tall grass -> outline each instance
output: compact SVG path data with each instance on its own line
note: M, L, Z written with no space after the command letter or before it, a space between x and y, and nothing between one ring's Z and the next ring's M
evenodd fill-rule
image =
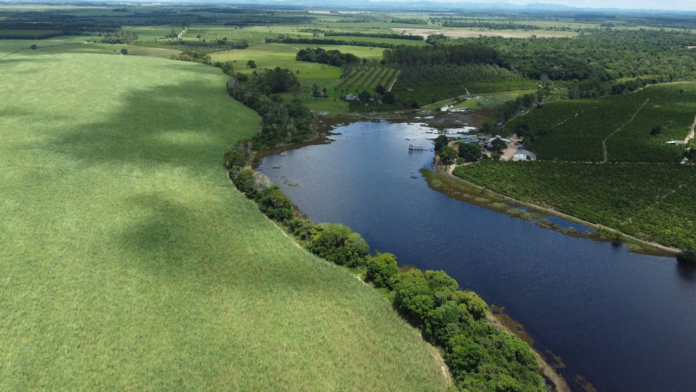
M441 390L446 387L442 372L430 349L379 294L342 270L301 250L228 183L221 165L222 154L239 139L255 134L260 118L226 96L224 76L212 67L145 57L86 54L31 55L0 58L0 166L0 356L0 390L60 389L261 390Z

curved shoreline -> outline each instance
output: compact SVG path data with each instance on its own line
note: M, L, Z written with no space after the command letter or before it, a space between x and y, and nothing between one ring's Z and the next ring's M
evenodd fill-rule
M481 186L463 178L453 175L449 169L443 170L438 167L435 173L456 182L460 182L464 185L480 190L484 190L495 197L527 207L542 211L561 218L587 226L588 228L599 229L619 234L624 238L631 241L622 241L622 243L641 247L639 251L630 247L629 250L638 253L659 256L674 256L681 251L681 249L670 247L662 244L641 239L635 237L624 233L614 228L591 222L559 211L553 208L534 203L521 200L502 194L491 189Z

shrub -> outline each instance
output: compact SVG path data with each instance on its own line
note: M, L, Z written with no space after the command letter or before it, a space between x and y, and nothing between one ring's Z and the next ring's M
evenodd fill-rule
M234 184L240 192L244 193L248 198L253 199L256 195L256 191L254 188L254 175L255 171L252 169L244 169L238 173L234 180L233 179Z
M678 261L684 263L688 263L694 265L696 265L696 251L690 250L685 250L676 255Z
M390 253L381 253L368 261L367 268L366 280L373 282L375 286L379 288L384 287L391 289L394 284L394 279L398 273L398 269L396 259L394 255Z
M292 204L289 198L282 192L278 186L274 185L269 188L257 193L256 198L260 210L271 219L282 223L290 220L293 216Z
M246 161L242 153L236 150L230 150L224 154L225 166L228 170L237 167L245 167Z

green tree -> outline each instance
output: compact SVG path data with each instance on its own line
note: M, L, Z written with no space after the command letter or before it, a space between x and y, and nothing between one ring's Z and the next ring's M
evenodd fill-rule
M274 185L260 192L256 195L256 200L261 211L271 219L283 223L293 218L292 204L289 198L282 192L278 186Z
M338 224L325 224L317 226L316 234L312 237L312 241L310 247L310 251L315 254L339 265L345 265L349 267L358 267L364 265L367 256L369 252L369 247L362 237L357 233L353 233L348 227Z
M434 308L433 294L423 274L418 270L414 269L398 276L398 280L395 285L395 305L407 319L416 325L423 325L429 312Z
M392 290L394 283L394 279L398 273L396 258L392 253L381 253L369 260L368 259L367 268L366 280L374 283L377 288L384 287Z
M234 184L240 192L244 193L248 198L253 199L256 195L256 191L254 185L254 169L246 169L239 172L234 180Z
M479 160L481 156L481 148L479 144L475 143L465 143L463 142L459 144L459 157L464 158L468 162L475 162Z
M247 67L250 68L256 68L257 66L254 60L249 60L247 63Z
M122 55L126 55L128 54L128 50L126 48L122 48L120 51L120 52Z
M385 104L392 104L396 103L396 99L394 93L390 92L385 92L382 97L382 102Z
M498 138L497 138L490 143L493 151L500 153L501 152L506 148L507 148L507 144L502 140Z
M662 131L662 127L659 125L653 125L650 132L651 136L655 136L659 135Z
M364 90L358 95L358 99L362 102L369 102L372 97L370 93L366 90Z
M39 47L35 44L32 44L30 47L31 50L35 50Z
M453 148L448 146L445 146L440 150L439 155L440 158L443 163L448 164L452 163L457 157L457 153Z
M445 135L439 135L435 140L435 151L438 152L444 147L448 145L449 140L447 136Z
M448 364L457 371L468 372L466 373L476 372L479 365L482 362L486 355L486 350L481 346L473 342L462 346L457 346L453 348L452 353L448 355Z
M379 84L375 89L376 92L381 95L384 95L386 91L385 87L383 85Z

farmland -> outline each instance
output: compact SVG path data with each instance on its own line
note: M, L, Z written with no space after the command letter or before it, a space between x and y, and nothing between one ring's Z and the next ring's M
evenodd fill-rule
M482 186L518 199L554 208L561 212L595 223L618 229L622 232L642 239L680 248L696 248L696 211L693 207L693 196L696 191L696 167L673 164L645 165L641 164L602 164L535 162L488 162L455 168L454 174Z
M375 88L379 85L388 88L397 77L399 73L398 69L386 67L372 66L363 67L360 66L356 67L347 68L346 73L339 84L333 88L333 91L342 95L352 94L356 95L363 91L375 92Z
M225 94L225 77L215 67L144 57L78 53L46 55L33 51L0 58L3 88L0 92L0 161L4 168L0 176L0 277L0 390L56 389L280 389L441 390L446 387L440 366L418 334L400 318L379 294L344 271L301 250L228 183L220 163L223 152L241 138L251 137L258 129L259 118Z
M696 85L691 82L650 86L634 94L602 97L597 99L569 100L550 103L517 118L505 126L506 133L514 133L519 126L526 125L530 130L524 141L526 146L536 152L541 160L637 162L680 162L683 149L665 144L671 140L684 140L690 131L696 115ZM650 135L653 126L659 126L661 131L656 135Z

